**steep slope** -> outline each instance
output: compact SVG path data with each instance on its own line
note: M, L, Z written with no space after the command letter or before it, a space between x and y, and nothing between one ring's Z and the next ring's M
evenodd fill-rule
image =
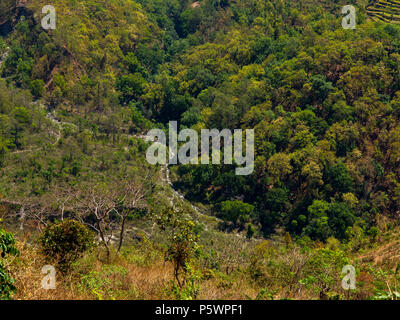
M371 17L385 22L400 23L400 1L394 0L390 1L373 0L368 4L366 8L367 14Z
M17 5L16 0L3 0L0 4L0 25L4 24L4 23L10 19L15 12Z

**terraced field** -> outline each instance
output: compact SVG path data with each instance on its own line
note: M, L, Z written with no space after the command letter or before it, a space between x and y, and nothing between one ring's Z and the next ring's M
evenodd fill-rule
M390 23L400 23L400 0L373 0L367 5L366 10L368 15L374 20L379 20Z
M396 230L395 232L385 244L376 247L361 255L357 257L360 263L369 263L375 266L386 267L386 269L390 269L395 270L400 264L400 241L399 234Z
M292 4L296 7L301 9L302 10L306 10L317 7L318 6L322 7L332 12L336 11L338 8L343 6L344 5L348 4L348 1L342 0L333 1L331 0L318 0L320 1L312 0L300 0L298 1L292 1Z
M376 21L380 20L389 23L400 23L400 0L370 0L365 7L367 13L370 18ZM307 10L316 6L320 6L333 13L338 12L338 9L345 5L351 3L348 1L343 1L321 0L317 2L314 0L298 0L300 1L292 2L294 5L302 10ZM364 6L367 1L357 1L357 6Z

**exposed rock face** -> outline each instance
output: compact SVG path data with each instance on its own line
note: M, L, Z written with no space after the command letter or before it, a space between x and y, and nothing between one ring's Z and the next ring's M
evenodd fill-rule
M12 30L14 26L20 17L20 16L24 15L26 17L30 16L31 14L25 7L29 0L0 0L0 36L7 36Z

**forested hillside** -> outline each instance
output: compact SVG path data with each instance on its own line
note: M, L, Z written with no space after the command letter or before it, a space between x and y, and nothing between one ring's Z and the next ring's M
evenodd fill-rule
M9 19L10 15L12 14L16 7L16 2L13 0L4 0L0 5L0 10L1 14L0 17L0 21L2 24Z
M399 258L389 256L398 246L400 201L400 29L397 23L398 1L228 0L52 0L57 14L57 29L44 31L41 23L44 0L31 0L26 2L5 1L0 4L0 25L7 23L12 27L0 41L0 213L4 226L15 234L19 257L0 258L0 272L4 267L16 281L12 294L0 291L0 298L102 299L197 299L345 298L345 294L340 286L341 268L347 264L355 265L359 279L359 288L346 298L359 299L389 299L395 297ZM192 165L152 166L145 159L148 143L142 138L151 128L167 129L169 121L178 121L179 129L255 129L255 166L251 176L235 175L236 165ZM29 294L22 284L42 276L34 271L47 261L55 264L63 276L59 289L53 293L39 289ZM342 6L350 4L357 8L357 27L347 30L342 27ZM73 241L74 253L67 252L61 241ZM3 237L0 228L0 251ZM82 238L72 240L72 234Z

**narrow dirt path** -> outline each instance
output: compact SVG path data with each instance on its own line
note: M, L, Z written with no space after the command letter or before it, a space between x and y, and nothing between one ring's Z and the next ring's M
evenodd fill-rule
M224 222L219 218L202 213L200 209L185 198L184 194L180 193L174 186L171 180L170 175L169 162L164 166L165 173L165 177L164 181L168 184L171 189L174 197L170 199L172 205L175 198L190 206L199 218L204 217L208 219L211 218L215 219L216 222ZM148 142L152 141L148 136L142 135L129 135L129 137L133 137L144 140L144 141ZM253 238L249 239L243 235L239 233L235 233L236 236L242 239L257 241L262 241L262 239ZM205 230L208 231L208 226L205 224ZM174 157L174 154L170 154L170 159ZM197 222L200 222L197 218Z

